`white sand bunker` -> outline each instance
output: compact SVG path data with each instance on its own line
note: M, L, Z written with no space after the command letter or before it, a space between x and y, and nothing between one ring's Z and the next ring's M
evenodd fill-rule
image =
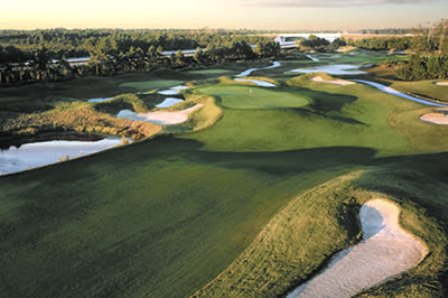
M448 81L443 81L445 82L437 82L436 85L439 86L448 86Z
M158 94L165 95L176 95L182 93L180 92L190 87L183 85L178 85L180 86L175 86L165 90L159 91Z
M169 97L167 97L163 102L156 105L157 108L165 108L173 106L181 102L183 102L183 100L179 98Z
M363 234L362 242L335 255L326 269L321 273L289 294L287 298L298 297L351 297L388 279L412 268L419 264L428 253L427 249L416 237L402 229L399 223L400 208L390 201L382 199L375 199L364 204L360 211L360 218Z
M421 116L420 119L422 121L434 124L441 125L448 125L448 110L447 113L441 112L428 113Z
M326 80L322 77L321 76L317 76L312 78L312 81L317 82L329 83L330 84L346 86L347 85L351 85L355 84L354 82L346 80L341 79L331 80Z
M120 138L108 138L96 141L50 141L29 143L23 145L18 148L13 146L6 150L0 150L0 176L2 175L20 172L30 169L52 164L57 162L80 157L102 151L119 145L121 142Z
M137 121L142 121L149 122L160 125L174 125L183 123L187 121L190 114L198 110L204 106L201 104L196 104L196 105L187 109L178 111L159 111L143 113L136 113L130 110L123 110L118 113L116 117Z
M236 77L235 81L240 82L247 82L255 84L256 86L272 88L277 86L275 84L260 80L251 79L237 78Z

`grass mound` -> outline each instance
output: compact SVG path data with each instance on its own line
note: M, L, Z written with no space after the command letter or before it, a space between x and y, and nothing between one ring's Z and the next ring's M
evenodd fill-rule
M110 100L103 102L94 104L95 109L99 111L114 114L118 113L121 109L131 109L136 112L141 112L143 113L148 111L148 107L137 95L133 94L123 94L116 96Z
M225 270L193 295L193 297L274 297L283 295L293 288L303 283L317 273L326 263L333 254L352 245L361 238L357 217L360 205L376 197L384 197L385 193L380 193L370 190L373 186L384 189L386 185L393 186L393 181L377 177L384 169L379 167L372 171L354 172L325 183L292 200L268 223L243 253ZM444 269L447 259L444 247L448 244L448 240L436 219L427 216L421 208L399 196L392 196L401 205L401 224L412 233L424 238L428 245L431 253L419 266L365 292L361 297L401 295L405 297L434 297L443 291L440 274ZM379 178L380 183L370 180Z
M2 134L16 138L31 138L45 133L56 132L62 133L65 132L91 133L123 136L132 137L135 139L139 139L152 136L156 134L161 130L160 126L154 124L141 122L134 122L127 120L117 118L105 113L97 111L88 103L83 103L77 102L75 103L60 103L53 109L43 113L21 114L16 117L7 119L2 125Z
M355 240L359 230L354 216L357 207L356 202L349 190L350 182L360 174L352 174L324 184L294 199L268 223L248 248L224 271L202 289L195 293L192 297L275 297L285 293L299 281L303 281L323 263L331 254L348 246Z

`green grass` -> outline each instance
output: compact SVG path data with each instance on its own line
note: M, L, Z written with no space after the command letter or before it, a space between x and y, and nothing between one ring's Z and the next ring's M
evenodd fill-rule
M0 88L0 106L2 111L19 112L33 112L51 109L60 101L84 100L92 98L112 97L127 92L135 92L136 90L130 87L122 85L131 82L140 82L157 81L157 87L164 85L172 86L173 81L179 82L188 81L194 78L192 75L169 70L161 70L149 74L143 73L130 74L108 77L85 77L66 82L60 82L40 84L34 84L17 87ZM165 84L164 81L170 82Z
M147 81L129 82L121 84L120 83L120 87L124 89L129 88L138 91L143 91L152 89L157 88L164 88L171 87L182 84L184 82L177 80L151 80Z
M199 92L212 95L218 98L220 103L225 107L235 109L264 109L287 108L297 108L308 104L307 99L297 94L286 92L280 92L263 88L247 86L229 86L218 85L198 89Z
M218 76L230 74L235 73L234 71L227 69L216 68L213 68L209 69L197 70L189 71L189 73L196 75L205 75Z
M249 249L258 252L254 259L257 269L238 276L255 280L258 285L271 285L274 293L283 293L317 270L328 256L355 240L358 231L353 216L356 207L377 192L399 202L403 208L402 225L426 241L432 253L421 266L374 289L365 295L404 294L416 297L425 293L444 295L447 283L446 232L448 228L447 176L448 154L447 128L421 123L418 118L427 108L362 85L336 86L289 78L281 69L272 69L268 76L280 80L284 86L272 89L227 85L200 86L192 90L193 94L214 95L223 115L213 105L191 119L193 124L209 123L209 117L222 118L214 126L200 131L172 136L162 136L92 156L0 179L0 243L1 275L0 296L67 296L71 297L116 296L182 297L191 295L213 280ZM108 96L98 91L118 92L122 83L150 80L142 75L124 78L98 78L86 80L86 86L72 82L42 88L32 94L32 86L0 91L0 102L14 102L17 109L28 100L42 103L42 93L76 98ZM295 240L275 250L276 255L283 248L294 247L302 261L299 266L280 267L263 267L258 260L270 259L254 241L272 220L282 220L281 213L296 214L301 223L312 222L316 232L305 225L294 226L294 238L289 229L268 238ZM193 75L175 72L173 80L186 81ZM281 254L286 265L291 263L290 253ZM315 241L304 243L301 234L310 235ZM275 274L263 276L255 273L265 269ZM227 289L239 283L226 278ZM290 61L285 66L303 63ZM248 293L257 287L242 289ZM335 178L356 171L345 178ZM321 237L333 231L332 237Z
M392 82L391 87L396 89L402 92L430 98L435 99L442 101L448 102L448 87L444 86L439 86L435 85L437 81L431 80L429 81L407 82L400 81L396 81Z

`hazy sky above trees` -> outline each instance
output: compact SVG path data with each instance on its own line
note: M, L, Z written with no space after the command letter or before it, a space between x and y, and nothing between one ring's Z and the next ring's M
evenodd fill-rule
M199 28L207 27L214 28L284 29L347 29L401 27L410 27L429 21L435 21L448 16L448 0L442 0L148 0L79 0L75 1L57 0L15 0L2 3L0 29L23 29L61 27L72 28Z

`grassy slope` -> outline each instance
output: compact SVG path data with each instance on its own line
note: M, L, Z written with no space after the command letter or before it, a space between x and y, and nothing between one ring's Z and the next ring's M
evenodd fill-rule
M349 186L360 173L354 173L321 185L294 199L266 225L254 241L228 268L193 296L198 297L275 297L285 293L289 289L296 285L298 281L303 281L319 267L321 263L327 260L334 251L338 251L349 245L351 240L359 233L356 222L355 212L357 203Z
M446 141L434 138L412 115L420 106L378 92L364 86L343 87L293 81L283 90L296 95L299 101L305 95L312 103L309 107L272 109L224 109L223 119L210 129L182 136L178 139L163 137L47 168L0 179L0 251L2 262L0 294L4 296L54 296L63 292L68 296L102 296L121 295L167 297L184 296L192 293L221 272L247 247L270 219L293 198L310 188L349 171L372 165L379 171L386 167L384 174L410 167L408 176L400 182L404 190L417 173L427 181L439 180L440 187L434 190L425 185L428 196L420 195L415 199L432 213L441 226L446 227L447 204L438 200L444 190L443 169L448 164L444 155L428 155L425 163L436 164L439 170L424 168L425 162L414 164L412 157L389 159L374 159L375 154L393 155L440 151L447 149ZM393 192L395 181L380 173L384 180L366 179L363 187ZM401 132L412 122L414 132L421 135L420 143L411 143L409 133ZM396 115L403 117L394 127L389 127ZM400 193L402 201L412 192Z
M360 236L356 217L359 206L370 199L385 197L392 198L400 203L402 211L401 218L402 224L413 233L424 237L431 253L419 266L406 273L402 274L385 284L378 286L362 295L366 297L377 295L402 295L408 297L437 296L442 286L437 273L444 269L447 257L443 246L448 244L448 240L435 219L430 219L407 200L390 191L391 186L410 195L410 191L396 186L396 180L382 177L386 172L379 168L362 172L354 172L321 185L294 199L266 225L254 241L229 267L199 291L193 297L276 297L283 294L316 273L334 252L352 245Z
M375 91L361 85L341 87L326 86L327 84L311 83L307 85L293 80L289 84L300 86L298 90L289 87L288 92L296 92L300 97L296 100L299 104L305 94L313 103L311 107L300 109L259 109L248 112L244 110L226 109L224 118L215 126L194 137L206 143L208 149L222 151L232 150L243 151L267 151L290 150L297 148L313 148L339 146L357 146L375 148L380 150L382 154L396 154L408 151L405 135L396 130L390 129L387 115L392 118L395 112L403 110L412 110L416 108L415 104ZM238 102L232 106L246 106L246 98L244 87L212 87L199 90L208 94L219 95L225 106L228 94L232 103ZM438 141L437 148L444 148L448 145L447 141ZM239 130L238 134L234 134L234 127L230 123L238 123ZM318 88L326 93L313 92L305 87ZM241 91L239 102L234 92L236 90ZM272 97L272 104L277 104L276 99ZM352 103L356 99L356 103L344 106L344 103ZM347 95L335 95L335 91ZM428 147L434 149L433 141ZM229 94L223 91L229 89ZM424 143L420 146L426 147Z
M438 81L431 80L429 81L407 82L398 81L394 81L391 85L391 87L403 92L422 96L440 100L443 101L448 102L448 87L444 86L438 86L434 84Z
M64 292L69 296L118 295L183 296L198 288L225 268L252 240L258 232L283 204L298 193L344 172L344 168L349 168L355 154L359 155L355 149L340 150L340 155L336 161L332 150L320 153L320 161L309 161L314 152L301 151L271 155L260 153L249 154L215 153L200 150L201 143L160 138L152 141L136 144L125 149L118 149L98 155L13 177L4 178L0 181L1 225L2 283L0 292L2 296L48 296ZM365 159L372 155L368 150L364 150ZM363 162L361 156L356 163Z

